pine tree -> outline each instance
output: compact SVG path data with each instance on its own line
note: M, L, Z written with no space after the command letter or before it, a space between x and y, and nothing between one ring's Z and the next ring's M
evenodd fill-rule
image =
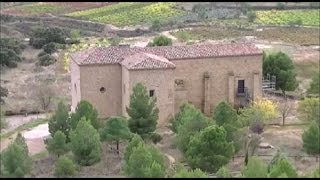
M98 129L100 125L97 118L97 112L92 105L88 101L82 100L77 104L77 106L74 113L71 114L71 129L75 129L78 123L82 117L84 117L88 120L90 120L91 125L96 129Z
M59 102L58 106L55 112L51 118L50 118L48 123L49 131L52 137L53 137L56 132L59 131L63 132L67 138L68 142L69 140L70 124L70 120L67 107L65 106L63 102Z
M49 139L47 147L48 151L53 154L59 156L65 153L69 150L69 148L66 142L66 136L61 131L57 131L52 139Z

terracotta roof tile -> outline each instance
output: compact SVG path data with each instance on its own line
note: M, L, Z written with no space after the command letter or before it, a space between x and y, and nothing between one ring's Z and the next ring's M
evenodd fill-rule
M256 55L262 54L262 51L255 47L254 44L242 43L230 43L228 44L204 44L200 45L178 46L171 46L149 47L143 48L139 47L135 47L131 48L127 47L104 47L88 49L83 51L78 51L70 56L80 65L93 64L114 64L119 63L127 56L133 55L139 52L143 52L163 57L169 60L185 59L204 58L216 57L233 56Z
M160 57L156 55L142 52L139 52L133 55L130 55L124 58L124 60L120 63L123 65L127 68L130 69L160 69L175 68L175 65L167 59L163 57Z

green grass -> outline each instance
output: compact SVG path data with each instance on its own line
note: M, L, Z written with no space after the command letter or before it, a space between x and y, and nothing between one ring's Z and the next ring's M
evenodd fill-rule
M4 134L2 134L0 135L0 139L2 140L9 137L15 133L18 132L25 130L30 129L37 126L48 122L48 119L37 119L37 120L24 124L11 131Z
M66 8L60 5L56 5L44 3L35 3L33 4L26 5L15 7L13 8L15 9L24 12L25 12L31 15L36 15L46 13L57 13L62 11Z
M255 22L259 24L278 25L287 25L296 22L301 21L302 25L315 26L319 26L320 24L320 14L319 10L268 10L264 11L256 11L256 13L257 17Z
M301 77L305 79L312 79L313 76L318 72L319 72L319 62L314 61L312 62L305 62L297 63L293 64L295 65L296 73L297 71L297 76Z
M49 154L50 153L46 150L45 150L43 151L42 151L38 153L31 156L32 160L37 160L42 159L48 156Z
M65 15L72 17L89 20L98 22L103 23L111 24L122 27L129 25L135 25L147 23L151 23L155 20L159 20L161 22L165 22L174 17L179 16L184 14L185 12L181 10L175 9L173 7L176 3L169 3L165 2L155 3L127 2L119 3L112 5L104 7L70 13Z

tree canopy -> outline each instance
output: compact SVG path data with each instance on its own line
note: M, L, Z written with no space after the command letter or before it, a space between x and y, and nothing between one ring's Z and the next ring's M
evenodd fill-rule
M100 125L97 118L97 112L95 108L89 102L85 100L81 100L77 105L77 106L74 113L71 114L71 128L74 129L75 129L78 123L82 117L84 117L88 120L90 120L91 125L96 129L97 129L101 126Z

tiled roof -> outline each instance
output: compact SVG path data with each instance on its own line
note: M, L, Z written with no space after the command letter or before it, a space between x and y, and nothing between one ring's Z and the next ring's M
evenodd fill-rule
M122 62L120 63L124 66L129 69L160 69L175 68L175 65L167 59L163 57L160 57L156 55L142 52L139 52L133 55L126 56Z
M263 52L257 48L256 48L254 44L242 43L230 43L228 44L204 44L200 45L178 46L170 46L148 47L143 48L139 47L135 47L131 48L127 47L106 47L94 48L81 51L74 53L70 56L80 65L93 64L114 64L119 63L127 56L133 55L139 52L144 52L152 54L163 57L169 60L185 59L204 58L217 57L234 56L259 55Z

